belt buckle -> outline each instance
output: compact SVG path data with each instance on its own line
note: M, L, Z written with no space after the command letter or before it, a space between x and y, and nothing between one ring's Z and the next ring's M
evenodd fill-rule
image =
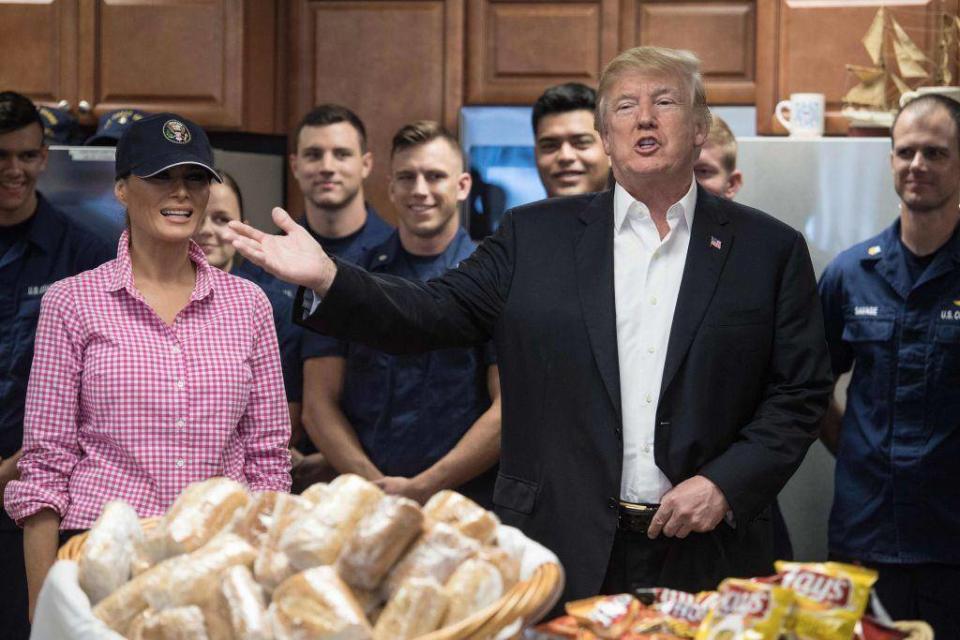
M657 510L657 507L619 501L618 528L627 531L645 533L652 521L653 517Z

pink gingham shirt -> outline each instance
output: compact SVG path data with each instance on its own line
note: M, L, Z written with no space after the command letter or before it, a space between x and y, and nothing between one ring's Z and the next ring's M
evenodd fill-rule
M21 480L8 483L3 506L17 523L47 507L61 515L61 529L89 529L108 501L119 498L128 501L142 518L164 513L187 484L214 476L227 476L255 490L289 491L291 481L289 452L290 424L270 303L257 285L209 266L200 248L191 241L189 255L196 266L196 285L189 302L170 326L165 324L134 287L127 233L122 234L116 260L53 284L43 297L25 409L23 455L18 464Z

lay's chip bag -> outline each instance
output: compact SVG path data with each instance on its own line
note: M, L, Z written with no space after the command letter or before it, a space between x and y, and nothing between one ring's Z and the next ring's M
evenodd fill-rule
M818 563L805 563L778 561L775 565L781 585L795 593L796 607L788 625L799 640L848 640L852 638L857 621L861 618L867 606L871 589L877 578L877 572L867 568L834 562Z
M777 640L783 629L793 602L793 594L788 590L772 584L732 578L723 581L718 588L715 604L700 625L695 640Z

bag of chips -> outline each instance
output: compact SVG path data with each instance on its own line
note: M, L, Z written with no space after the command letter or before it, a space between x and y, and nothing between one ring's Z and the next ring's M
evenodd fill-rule
M609 639L619 639L621 635L630 629L633 622L641 608L640 602L630 594L617 594L619 595L599 596L570 602L565 605L565 609L568 615L572 616L580 625L586 628L600 638Z
M716 591L705 591L697 594L665 588L639 590L637 594L640 601L662 614L664 626L674 635L691 639L695 637L700 625L707 615L716 599L717 595Z
M775 565L781 585L795 593L796 605L788 625L799 640L848 640L852 638L857 621L861 618L868 603L871 588L877 578L877 572L867 568L834 562L816 563L805 563L778 561Z
M789 590L773 585L741 579L726 579L719 585L715 604L701 624L696 636L696 640L777 640L783 627L793 602L793 595Z

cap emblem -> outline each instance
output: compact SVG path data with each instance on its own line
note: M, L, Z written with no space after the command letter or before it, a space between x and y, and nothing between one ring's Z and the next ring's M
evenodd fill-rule
M162 132L164 137L170 142L180 144L185 144L189 143L191 139L191 135L189 130L184 123L177 120L168 120L163 126Z

